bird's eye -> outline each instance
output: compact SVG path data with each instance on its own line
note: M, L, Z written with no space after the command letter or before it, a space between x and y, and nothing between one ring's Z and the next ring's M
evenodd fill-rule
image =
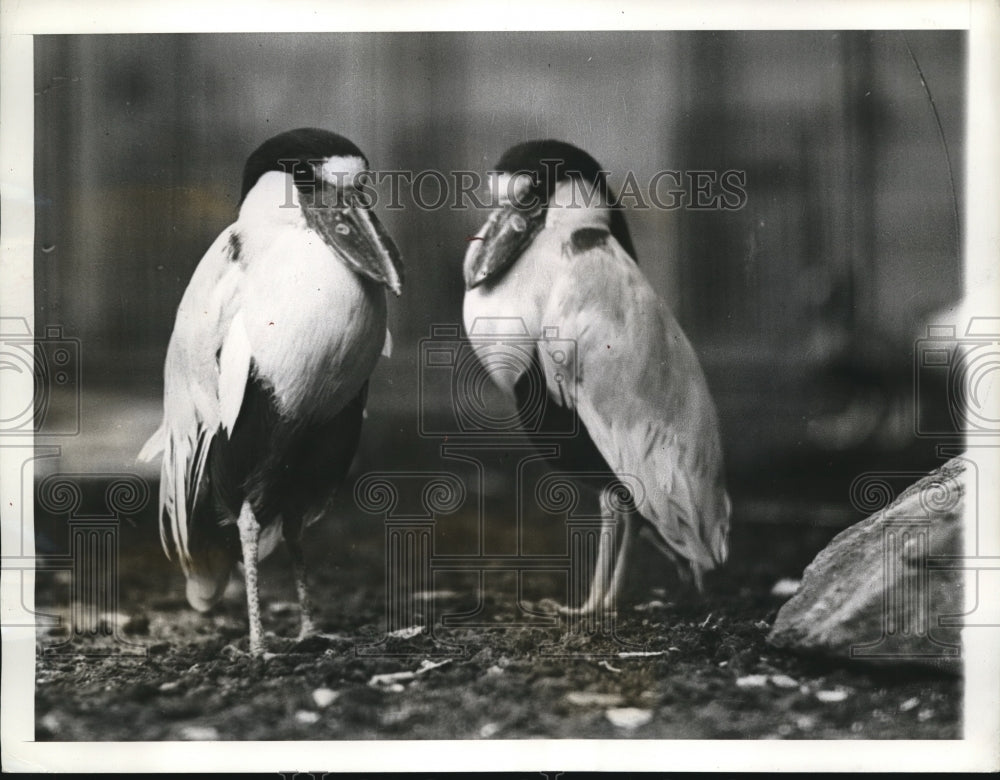
M527 227L527 223L525 219L520 215L514 215L510 222L512 229L518 232L524 232Z
M346 235L350 233L350 227L346 224L340 221L335 227L336 232L342 235Z

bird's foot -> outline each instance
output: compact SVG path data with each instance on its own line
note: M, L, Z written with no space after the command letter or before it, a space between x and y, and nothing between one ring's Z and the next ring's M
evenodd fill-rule
M329 649L333 646L341 645L348 639L341 634L327 633L322 632L312 627L309 631L300 631L299 636L294 641L291 648L291 652L316 652Z
M247 658L266 662L276 658L278 654L267 651L263 641L257 645L250 643L249 651L243 649L234 643L227 644L220 652L225 657L233 660L241 658Z
M571 607L567 605L560 605L557 610L559 614L572 617L590 617L615 613L618 611L614 600L607 598L602 604L598 605L589 602L581 606L575 607Z

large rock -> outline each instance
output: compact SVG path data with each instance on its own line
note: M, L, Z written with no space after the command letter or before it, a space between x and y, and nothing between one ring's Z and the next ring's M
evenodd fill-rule
M959 630L943 616L957 616L964 612L963 571L946 567L942 557L962 555L962 523L968 477L966 461L958 457L906 489L893 503L837 535L805 570L800 590L780 609L768 640L773 646L846 660L878 664L919 664L957 673L961 671ZM888 489L893 475L869 475L870 483L862 487L870 498L881 490L887 501L892 497Z

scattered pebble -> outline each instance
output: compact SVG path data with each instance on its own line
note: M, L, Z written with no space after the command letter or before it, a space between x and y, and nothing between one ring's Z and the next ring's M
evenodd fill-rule
M679 648L675 646L671 646L667 648L669 652L680 652L680 648Z
M932 718L935 714L932 709L923 709L918 712L917 718L920 722L924 722Z
M494 676L499 675L504 673L504 669L495 664L488 668L486 673L490 676Z
M482 725L479 731L479 737L487 739L495 735L500 729L499 724L491 722Z
M61 727L61 723L59 719L55 714L50 712L45 715L41 718L40 724L52 734L57 734Z
M391 683L383 688L388 692L395 693L399 693L404 691L405 689L403 685L399 683Z
M816 692L816 698L823 703L835 703L843 701L848 698L848 692L841 689L835 690L821 690Z
M758 621L753 624L757 628L761 630L767 630L770 628L770 624L763 620Z
M662 608L666 605L662 601L655 599L643 604L638 604L634 606L634 611L641 612L648 611L654 609Z
M899 710L902 712L906 712L911 710L917 707L920 703L919 697L913 697L908 699L899 705Z
M276 601L268 604L267 609L270 614L277 615L287 614L292 612L298 610L299 606L297 603L285 601Z
M318 688L312 692L312 698L317 707L321 708L325 708L331 705L339 697L339 693L328 688Z
M728 661L723 661L718 663L719 668L724 668L728 666Z
M737 687L744 688L751 688L764 687L766 684L768 679L766 675L761 675L748 675L737 679L736 682Z
M422 674L433 669L441 667L451 663L452 659L449 658L437 663L425 659L421 662L421 666L416 672L416 674Z
M605 713L606 718L615 726L623 729L632 730L640 727L650 722L652 718L652 712L649 710L629 707L608 709Z
M396 630L396 631L389 632L388 636L396 638L407 639L413 638L424 632L424 627L418 625Z
M771 588L771 595L777 597L791 597L798 591L801 585L801 581L796 579L786 578L782 578Z
M864 729L864 723L860 721L856 721L851 723L850 729L852 733L861 733Z
M179 736L181 740L196 741L210 741L219 739L219 734L216 728L211 726L186 726L180 729Z
M179 681L169 681L161 684L158 688L158 690L165 693L174 691L180 688L180 684Z
M796 726L803 731L810 731L816 726L816 720L814 716L810 715L802 715L796 719Z
M320 717L318 712L307 710L300 710L295 713L295 720L300 723L307 724L313 724L319 721Z
M794 731L794 727L790 724L784 723L777 726L777 733L781 736L788 736Z
M374 675L369 681L369 686L378 687L398 685L400 681L408 681L416 678L416 673L412 671L403 671L399 672Z
M401 681L409 681L413 679L418 675L422 674L450 663L453 660L449 658L437 663L425 659L421 662L421 666L415 671L403 671L391 673L375 675L370 679L368 684L373 687L378 687L398 685Z
M782 674L778 674L776 675L771 675L769 679L772 684L780 688L784 688L788 689L798 687L798 682L789 676Z
M605 693L589 691L573 691L566 694L566 701L572 704L579 706L613 707L624 702L624 698L621 694L615 693Z

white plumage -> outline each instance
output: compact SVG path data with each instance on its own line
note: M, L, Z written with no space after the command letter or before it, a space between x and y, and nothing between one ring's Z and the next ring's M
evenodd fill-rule
M494 318L519 318L537 344L536 359L548 389L549 404L574 409L596 452L592 464L641 483L632 509L621 515L611 510L607 495L601 497L606 523L618 525L620 545L611 582L596 574L584 610L613 607L623 580L639 514L653 530L654 545L689 571L700 588L703 573L726 561L731 506L723 481L723 462L716 411L695 352L664 302L657 296L631 255L631 242L620 211L617 215L598 165L584 152L559 141L525 143L508 151L496 168L504 172L533 171L539 174L532 188L521 188L490 219L470 245L465 262L466 294L463 311L467 331L485 336ZM569 344L575 355L554 357L548 353L545 329L556 329L560 345ZM560 160L563 176L547 182L540 160ZM501 387L516 396L518 379L507 372L495 376ZM589 188L597 187L601 197L586 206L577 188L582 181ZM612 551L602 546L597 572L612 559ZM526 207L518 198L534 198L542 207ZM486 351L487 345L474 337L472 347Z
M263 144L247 161L239 219L219 235L199 264L179 305L164 368L164 422L139 454L147 461L162 452L160 495L161 541L168 556L176 554L188 581L187 598L196 609L209 609L221 596L237 558L243 557L247 582L251 653L263 652L256 578L256 564L284 537L292 555L302 610L303 634L313 630L299 538L304 526L318 518L351 463L360 430L369 375L389 342L384 284L399 293L401 282L397 251L373 216L356 200L353 185L357 172L369 167L358 149L346 139L324 131L305 129L282 134ZM316 198L316 185L340 186L338 204L331 207ZM343 166L348 177L333 175Z

